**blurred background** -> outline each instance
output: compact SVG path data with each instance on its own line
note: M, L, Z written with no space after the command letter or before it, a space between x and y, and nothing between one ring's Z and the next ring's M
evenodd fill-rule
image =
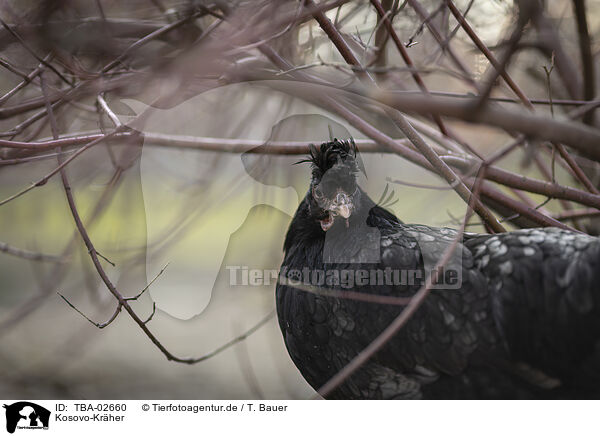
M482 90L491 76L496 83L490 92L495 104L508 111L523 111L509 87L496 76L487 57L475 45L442 0L381 1L381 5L414 65L408 68L372 1L323 1L317 5L364 68L350 68L333 41L303 2L132 0L68 1L62 2L4 1L0 2L0 128L4 142L0 152L0 398L143 399L306 399L314 395L287 355L273 311L275 283L253 286L230 283L231 267L277 271L283 258L282 245L289 222L309 186L310 166L294 163L303 158L302 147L328 140L331 135L356 139L365 169L359 184L377 201L385 194L386 206L404 221L458 228L467 205L441 177L389 151L326 103L321 91L302 87L305 82L368 94L356 73L368 73L380 89L417 94L425 91L467 100ZM524 4L507 0L455 0L455 4L484 44L498 57L511 50L507 71L535 106L537 116L567 119L569 112L590 102L587 95L572 95L564 82L569 68L557 65L556 47L543 45L558 39L562 53L573 56L572 67L581 78L579 29L573 1L548 0L524 18ZM461 158L488 157L514 141L515 133L453 117L440 122L425 113L408 113L408 120L442 153ZM109 280L124 297L133 297L145 290L131 305L159 341L178 358L205 356L250 330L250 334L206 360L190 365L169 361L124 310L102 330L90 322L103 323L112 318L118 304L97 271L73 219L60 172L18 197L10 198L53 172L63 159L75 159L64 167L79 213ZM494 165L515 173L585 190L548 144L528 139ZM498 185L498 191L556 220L567 211L583 211L575 225L592 234L595 220L583 214L590 206ZM373 103L358 101L347 103L358 116L399 143L408 144L402 132ZM526 218L488 198L487 204L508 229L540 225ZM597 59L600 1L586 1L592 59ZM579 163L593 184L598 182L598 163L578 156ZM486 227L474 216L467 231L486 232ZM510 46L512 33L523 25L519 47ZM82 148L105 135L98 145ZM585 121L593 129L594 117Z

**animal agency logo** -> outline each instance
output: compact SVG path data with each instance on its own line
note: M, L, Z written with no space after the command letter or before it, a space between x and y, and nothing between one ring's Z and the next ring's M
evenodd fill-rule
M37 404L30 402L22 401L8 405L4 405L6 418L6 429L10 434L14 433L16 429L41 429L48 430L49 422L51 412L45 408Z

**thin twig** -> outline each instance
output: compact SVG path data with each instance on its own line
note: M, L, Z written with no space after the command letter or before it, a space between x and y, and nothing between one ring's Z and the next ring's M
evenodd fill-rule
M29 260L37 261L58 262L66 262L66 260L63 256L45 254L22 249L14 247L4 242L0 242L0 251L13 256L18 257Z
M288 279L280 277L277 283L296 290L322 296L348 300L359 301L369 303L386 305L405 306L410 302L411 298L398 297L359 292L333 289L299 283L292 282Z
M15 94L26 86L30 83L44 70L45 66L42 62L41 64L25 77L23 81L16 86L1 97L0 98L0 105L2 105ZM44 60L49 62L52 58L52 54L48 54L44 59Z
M166 269L168 267L169 263L167 263L155 276L140 292L133 297L128 297L124 299L127 301L134 301L139 299L150 287L163 273Z
M144 321L143 322L144 324L148 324L153 318L156 313L156 302L153 302L153 308L151 313L148 318Z
M573 0L575 14L579 36L579 44L583 69L583 99L590 100L596 97L595 92L595 84L594 59L592 53L592 43L588 27L585 0ZM588 112L583 119L586 124L593 125L593 112Z
M386 110L386 113L394 123L406 136L409 140L429 162L435 169L438 174L442 176L464 201L468 203L472 197L472 195L469 189L446 163L441 160L437 154L423 139L416 131L399 111L393 110ZM323 12L313 14L316 20L324 31L329 37L340 53L349 64L360 65L360 63L339 33ZM506 230L493 215L479 200L475 199L474 204L475 211L482 217L495 232L503 232ZM376 86L375 80L367 73L358 75ZM311 0L305 0L306 4L310 6L314 4Z
M600 210L596 209L590 209L564 211L554 216L555 219L561 221L566 220L570 220L574 219L595 217L600 216Z
M35 188L46 184L48 180L65 168L67 165L84 152L94 146L103 141L112 137L117 132L113 130L113 132L93 140L73 153L70 157L64 160L61 159L61 163L54 169L37 181L32 183L31 185L5 199L0 202L0 206L1 206L21 196ZM58 156L61 156L60 151Z
M117 317L121 311L122 307L119 303L116 309L108 320L102 323L99 323L92 320L73 304L63 295L59 292L56 293L73 309L93 325L99 329L103 329L110 325Z
M392 23L378 0L370 0L377 12L380 18L384 23L394 43L407 66L413 68L414 64L406 49L394 29ZM419 74L416 71L411 74L414 80L422 91L426 94L429 94L428 89ZM444 135L449 136L448 131L442 120L438 115L434 115L434 119L440 130Z
M0 23L10 34L14 36L29 53L41 63L51 70L64 82L71 87L75 86L67 79L51 64L48 61L36 54L34 50L23 40L19 34L14 31L11 27L7 25L5 21L0 18Z
M107 114L113 123L116 129L122 126L121 122L117 116L110 108L105 100L103 95L99 94L97 98L97 101L102 110Z

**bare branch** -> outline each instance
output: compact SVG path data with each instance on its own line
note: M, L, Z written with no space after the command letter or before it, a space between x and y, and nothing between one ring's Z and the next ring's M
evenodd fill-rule
M594 60L592 54L592 43L588 28L585 0L573 0L573 2L578 30L579 36L579 44L583 69L583 90L582 95L585 100L591 100L595 98L595 83ZM588 112L584 117L584 123L593 125L593 112Z
M3 242L0 242L0 251L14 256L29 260L37 261L60 262L64 262L67 260L61 256L39 253L14 247Z
M0 23L10 34L14 36L29 53L41 63L51 70L64 82L71 87L74 85L67 79L52 65L44 58L42 58L36 54L34 50L20 37L18 33L17 33L0 18Z
M102 329L108 326L116 319L122 308L122 304L117 304L117 307L110 318L106 321L102 323L99 323L92 320L80 310L69 301L65 296L58 292L57 293L67 304L84 318L97 328Z
M137 300L143 295L145 291L147 291L150 287L163 273L165 271L169 264L167 263L155 276L140 292L133 297L128 297L124 299L127 301L132 301Z

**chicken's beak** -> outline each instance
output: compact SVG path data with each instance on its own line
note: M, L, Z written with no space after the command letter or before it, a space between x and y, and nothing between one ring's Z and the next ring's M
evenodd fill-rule
M349 218L352 212L352 202L350 198L346 193L342 192L338 192L330 210L335 214L333 215L339 215L345 219Z
M326 232L330 228L334 225L335 218L339 216L346 220L346 227L349 227L349 223L348 219L351 215L353 211L353 204L350 196L349 196L344 192L340 190L335 197L330 203L326 209L329 215L325 219L319 220L322 230Z
M351 213L351 209L349 205L344 204L337 207L337 213L341 216L346 219L350 217Z
M325 219L319 221L322 229L325 232L333 225L334 221L334 217L332 213L330 211L328 215Z

